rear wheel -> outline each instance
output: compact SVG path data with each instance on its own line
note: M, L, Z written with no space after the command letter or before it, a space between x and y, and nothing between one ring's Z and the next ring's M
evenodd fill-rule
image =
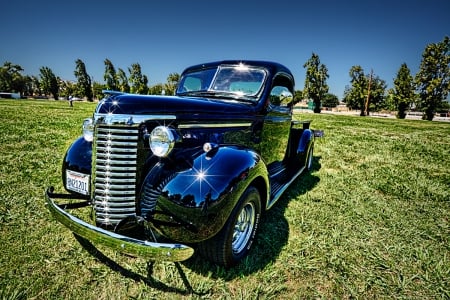
M255 238L260 219L261 211L261 203L259 191L254 187L250 185L246 190L241 197L237 205L222 229L217 235L210 239L199 244L199 249L202 255L213 262L228 267L235 265L243 258L247 255Z

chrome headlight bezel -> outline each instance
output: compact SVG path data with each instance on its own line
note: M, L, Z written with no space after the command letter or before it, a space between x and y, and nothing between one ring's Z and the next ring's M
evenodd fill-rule
M82 129L82 133L84 138L87 142L91 142L93 141L94 131L94 122L93 118L88 118L83 121Z
M149 145L152 152L155 156L162 157L167 157L172 150L175 144L177 135L174 129L164 126L157 126L151 131L149 138Z

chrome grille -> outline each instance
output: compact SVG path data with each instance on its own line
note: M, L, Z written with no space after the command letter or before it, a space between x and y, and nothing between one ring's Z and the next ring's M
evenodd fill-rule
M136 215L136 170L138 135L138 130L136 127L124 126L109 126L99 125L96 130L95 144L93 157L95 158L94 165L94 207L96 215L96 223L106 226L116 226L123 218Z

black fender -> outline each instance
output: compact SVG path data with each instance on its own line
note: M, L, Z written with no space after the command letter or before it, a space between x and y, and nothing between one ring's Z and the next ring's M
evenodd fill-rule
M314 145L314 132L310 129L304 129L300 138L297 149L296 154L297 160L300 161L301 165L306 167L308 169L310 168L308 161L313 158L308 156L312 155L312 153Z
M92 142L86 141L83 137L79 137L72 143L66 152L63 160L62 171L62 179L65 188L66 186L66 170L70 170L84 174L91 175L91 171L92 165L91 166L92 158ZM74 193L72 190L68 192Z
M303 130L297 149L297 154L307 153L310 146L313 141L314 137L314 134L312 130L310 129L306 129L304 130Z
M258 182L265 184L262 193L269 190L268 172L265 164L259 155L250 149L234 146L221 146L207 153L203 152L199 153L189 161L189 167L176 171L170 170L169 163L165 168L162 163L156 165L149 173L144 181L140 200L151 198L155 200L155 209L145 212L143 217L152 223L159 233L176 241L187 243L197 242L211 238L223 227L245 189L258 177ZM266 195L261 195L264 200Z

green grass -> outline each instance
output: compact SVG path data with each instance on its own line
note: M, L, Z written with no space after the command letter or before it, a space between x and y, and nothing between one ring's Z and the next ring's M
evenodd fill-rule
M42 101L0 100L0 240L2 248L0 258L0 299L238 299L446 299L450 299L450 123L321 114L302 114L295 117L313 120L312 127L325 130L325 137L316 141L313 171L296 181L264 219L258 240L249 257L239 266L229 270L212 265L198 256L179 264L159 262L148 268L145 260L118 255L106 249L100 249L103 254L86 251L68 230L53 220L45 206L44 189L51 184L61 191L61 162L66 149L79 134L82 120L92 114L96 104L75 102L73 109L64 101Z

